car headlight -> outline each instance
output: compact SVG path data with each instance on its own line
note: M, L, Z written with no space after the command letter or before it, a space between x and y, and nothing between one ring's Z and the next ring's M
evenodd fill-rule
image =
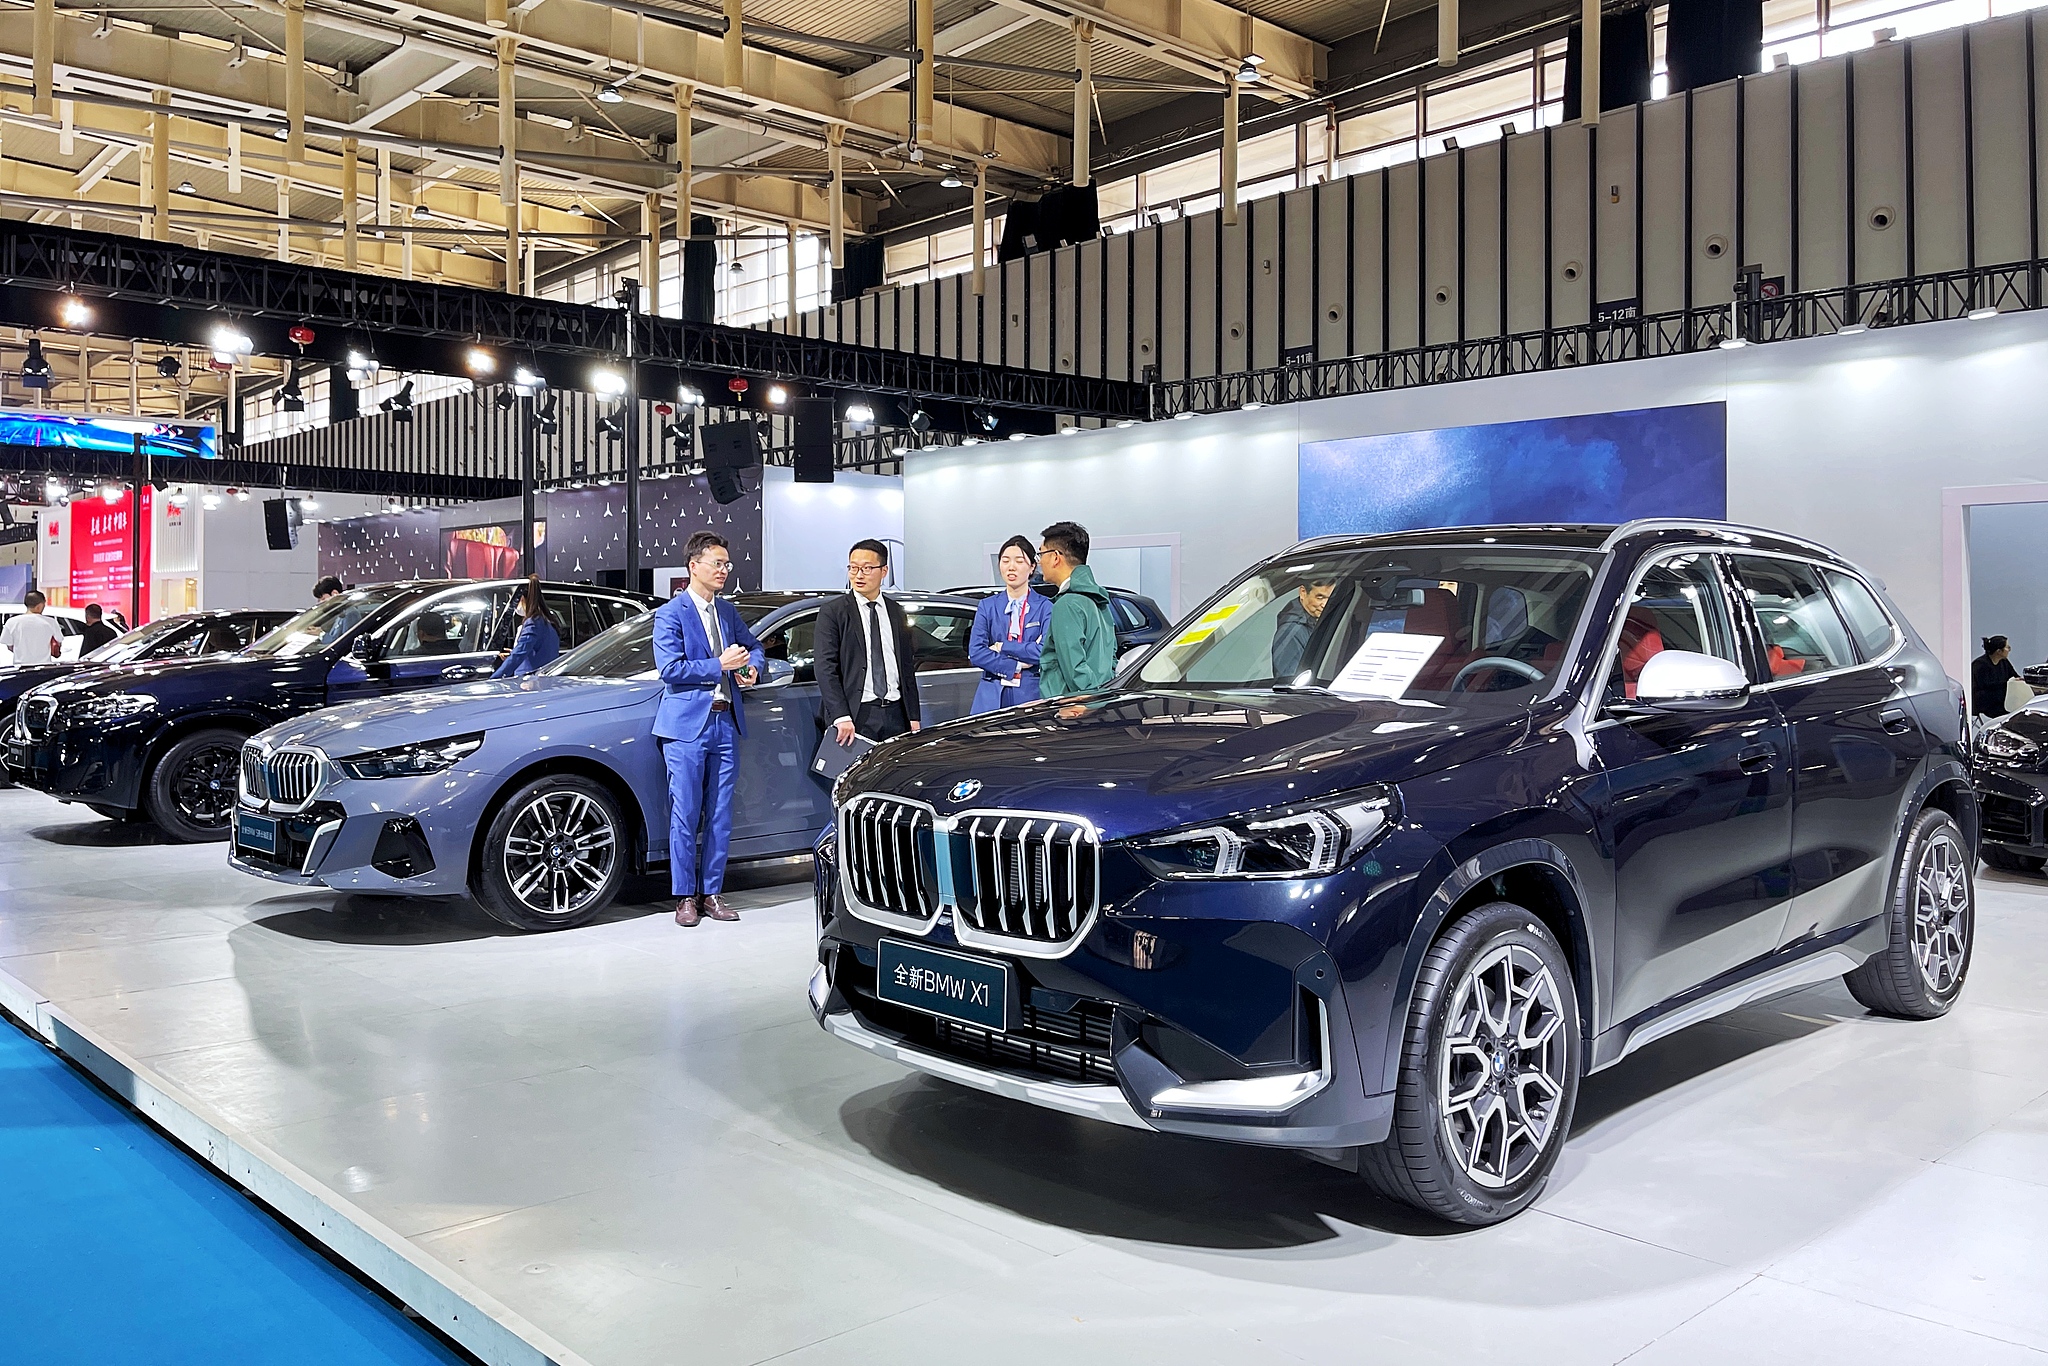
M335 760L335 764L349 777L361 780L432 775L445 771L480 747L485 740L482 732L450 738L400 746Z
M1278 809L1209 823L1137 841L1132 850L1157 875L1172 879L1281 878L1325 875L1344 865L1378 839L1396 819L1397 804L1391 788L1377 787L1310 805Z
M64 709L67 721L89 723L103 723L127 719L154 709L157 704L155 697L144 694L117 694L90 698Z
M2032 760L2040 754L2040 746L2034 742L2003 728L1996 728L1985 731L1980 742L1984 752L1990 757L2010 761Z

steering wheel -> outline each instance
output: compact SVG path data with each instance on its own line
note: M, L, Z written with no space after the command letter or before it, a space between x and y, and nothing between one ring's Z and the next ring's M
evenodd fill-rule
M1496 656L1489 656L1473 660L1461 668L1453 678L1449 690L1454 693L1465 691L1465 685L1469 678L1482 669L1491 668L1503 668L1522 674L1531 682L1540 682L1544 677L1543 671L1526 661Z

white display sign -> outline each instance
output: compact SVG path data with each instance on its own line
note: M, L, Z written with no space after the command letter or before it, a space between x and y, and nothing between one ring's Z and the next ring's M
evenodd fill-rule
M1393 699L1401 697L1444 639L1440 636L1414 635L1395 632L1373 632L1331 683L1331 690L1342 694Z

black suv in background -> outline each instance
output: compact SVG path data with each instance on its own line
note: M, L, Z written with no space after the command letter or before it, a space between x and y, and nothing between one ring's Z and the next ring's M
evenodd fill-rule
M328 599L277 627L238 655L123 664L99 668L40 686L22 697L3 743L8 778L114 818L147 817L176 839L193 842L225 838L234 808L240 749L247 737L286 719L341 702L489 677L500 649L509 648L519 623L515 603L523 580L470 582L439 580L367 586ZM544 585L545 604L565 650L654 606L654 598L585 585Z
M0 734L10 719L21 696L36 686L91 668L147 661L193 658L203 655L238 652L294 615L291 610L240 610L185 613L160 619L121 636L77 660L59 660L0 668Z
M1103 587L1110 601L1109 613L1118 638L1118 654L1155 643L1165 636L1172 623L1153 599L1127 588ZM978 600L991 594L1004 591L1004 586L983 584L950 588L943 593ZM1049 598L1056 597L1056 590L1041 578L1034 576L1030 585L1034 592Z

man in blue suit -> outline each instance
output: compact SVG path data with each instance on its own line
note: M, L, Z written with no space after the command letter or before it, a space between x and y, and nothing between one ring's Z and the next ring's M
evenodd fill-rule
M740 690L756 681L764 662L762 647L731 604L717 597L733 569L726 540L712 532L698 532L685 544L690 586L656 611L653 638L656 667L665 686L652 729L663 752L669 784L671 889L678 897L675 922L689 928L704 918L729 922L740 918L720 897L731 832L739 740L745 731Z

